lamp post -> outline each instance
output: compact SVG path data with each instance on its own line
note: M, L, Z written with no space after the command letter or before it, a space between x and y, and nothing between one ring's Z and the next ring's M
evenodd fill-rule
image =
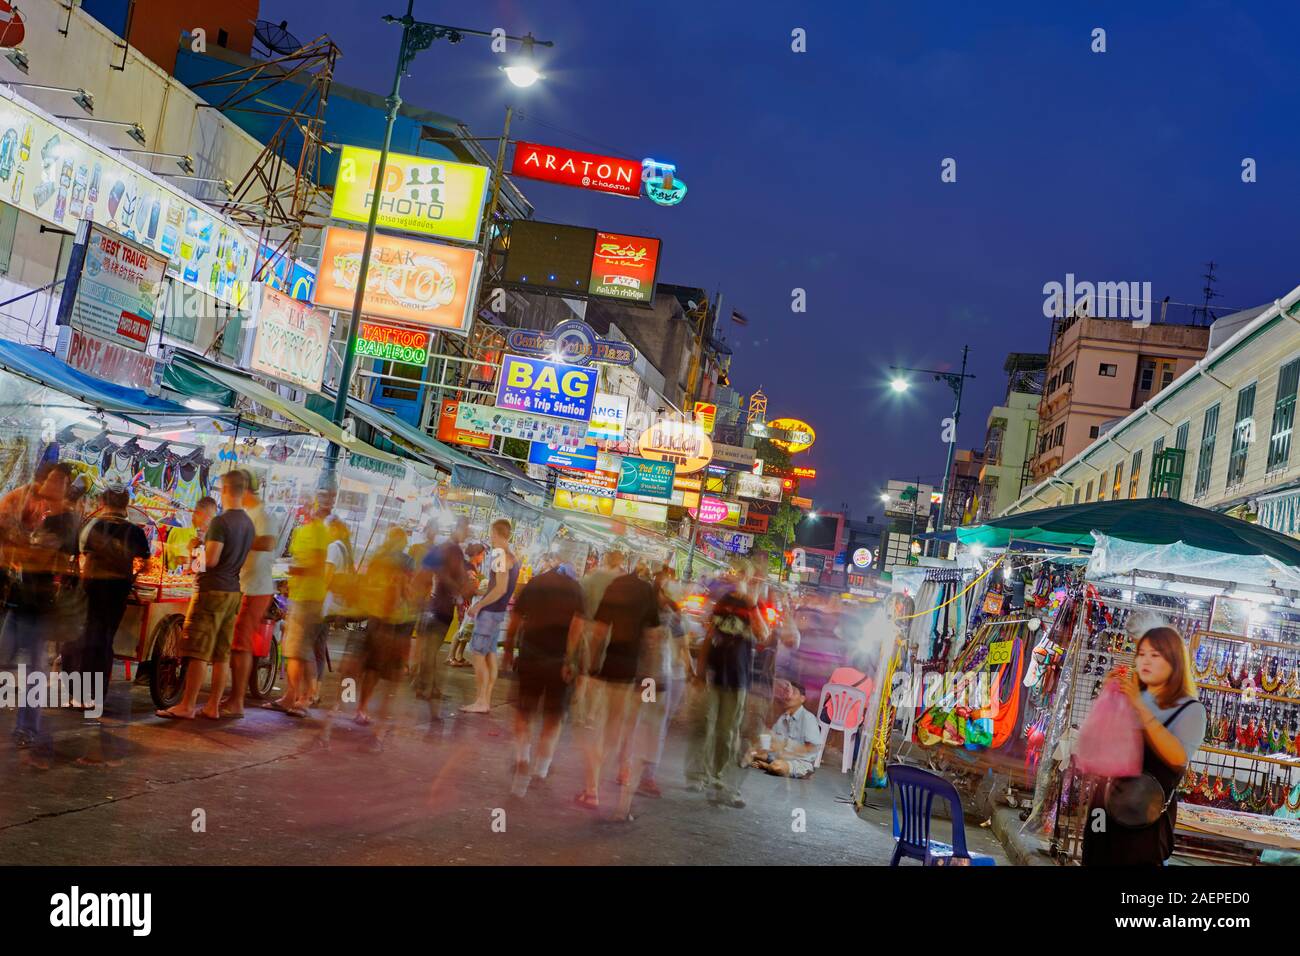
M946 531L948 510L950 506L950 488L956 439L956 430L960 418L962 397L965 380L975 378L975 374L967 373L969 346L963 346L963 355L960 373L956 373L936 370L894 366L890 366L891 370L899 372L913 372L933 375L936 381L943 381L954 391L955 403L953 415L953 436L948 445L942 490L940 521L938 531ZM908 380L901 376L896 376L891 382L891 388L898 393L906 392L910 387Z
M347 400L355 365L353 343L359 328L384 179L395 121L402 102L400 96L400 82L418 52L430 48L435 40L444 39L457 44L466 36L476 36L496 40L492 32L453 27L416 20L413 16L414 0L408 0L407 12L401 17L386 15L383 22L401 24L402 32L391 92L386 101L387 110L385 128L375 179L375 186L360 260L355 297L344 344L343 361L332 418L333 425L341 425L346 417ZM523 62L502 68L515 85L528 86L542 77L530 63ZM492 193L492 208L496 203L506 143L504 137L498 148L496 179ZM330 443L326 459L327 474L332 475L337 465L340 451L338 444ZM537 41L530 37L506 36L502 38L523 43L526 58L535 43L552 47L551 41ZM486 228L490 237L491 207Z

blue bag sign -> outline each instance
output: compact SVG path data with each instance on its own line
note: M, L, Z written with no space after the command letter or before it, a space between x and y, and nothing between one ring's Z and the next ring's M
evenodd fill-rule
M590 419L599 373L594 369L514 355L506 355L503 360L496 399L497 408L576 421L586 422Z
M577 449L570 449L552 447L546 443L534 441L530 444L529 463L549 467L558 467L591 472L595 471L599 452L596 445L588 443Z

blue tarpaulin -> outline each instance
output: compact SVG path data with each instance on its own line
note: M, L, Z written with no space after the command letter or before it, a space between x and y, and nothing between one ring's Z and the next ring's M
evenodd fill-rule
M0 367L71 396L103 411L131 415L175 415L194 416L194 411L178 403L151 395L144 390L119 385L93 377L72 367L48 352L30 345L0 340Z

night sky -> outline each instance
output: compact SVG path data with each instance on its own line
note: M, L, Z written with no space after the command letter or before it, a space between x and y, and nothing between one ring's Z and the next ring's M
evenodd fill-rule
M1295 105L1300 14L1294 4L1156 3L1133 4L772 2L716 3L417 1L415 15L424 20L555 40L543 54L547 80L526 92L509 87L486 40L442 43L419 55L403 88L404 100L463 119L479 136L498 135L507 102L521 112L510 138L675 162L690 194L675 208L520 180L541 218L663 238L662 281L716 288L751 321L725 330L735 354L733 385L746 394L761 385L770 398L769 415L802 417L818 429L818 445L800 457L821 473L806 489L820 508L849 504L858 518L872 511L887 478L942 475L941 419L951 411L951 392L928 378L901 400L888 391L888 365L952 368L968 343L976 379L967 390L958 447L983 447L987 412L1006 388L1001 366L1009 351L1047 351L1042 288L1048 281L1151 281L1155 302L1200 303L1206 260L1217 262L1220 313L1273 300L1300 283L1296 255L1300 142ZM342 48L338 80L387 94L400 32L378 17L404 13L404 0L263 0L261 17L288 25L302 41L328 31ZM795 287L807 290L807 314L790 311ZM806 30L807 53L791 52L791 30ZM957 160L957 182L941 183L941 162ZM1256 159L1258 182L1242 183L1244 157ZM1106 29L1106 53L1091 52L1096 27Z

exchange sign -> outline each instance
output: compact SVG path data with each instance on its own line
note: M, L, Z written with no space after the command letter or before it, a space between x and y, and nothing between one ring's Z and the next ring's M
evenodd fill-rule
M590 420L598 373L593 369L515 355L507 355L503 358L496 401L499 408L582 422Z
M621 441L623 437L628 413L628 400L627 396L596 393L588 430L588 437L593 440Z
M512 175L558 184L635 197L640 194L642 164L638 161L581 152L520 141L516 145L512 170Z
M464 334L468 328L482 259L478 251L441 244L379 234L375 235L362 309L367 315ZM316 304L327 308L351 311L354 304L365 231L331 226L325 232L314 298Z
M393 326L363 320L359 325L358 334L354 342L354 355L421 366L428 363L431 338L430 332Z
M386 162L377 223L378 227L474 243L478 235L487 189L488 167L390 152ZM332 218L367 224L374 199L380 153L376 150L346 145L342 149L331 211Z

